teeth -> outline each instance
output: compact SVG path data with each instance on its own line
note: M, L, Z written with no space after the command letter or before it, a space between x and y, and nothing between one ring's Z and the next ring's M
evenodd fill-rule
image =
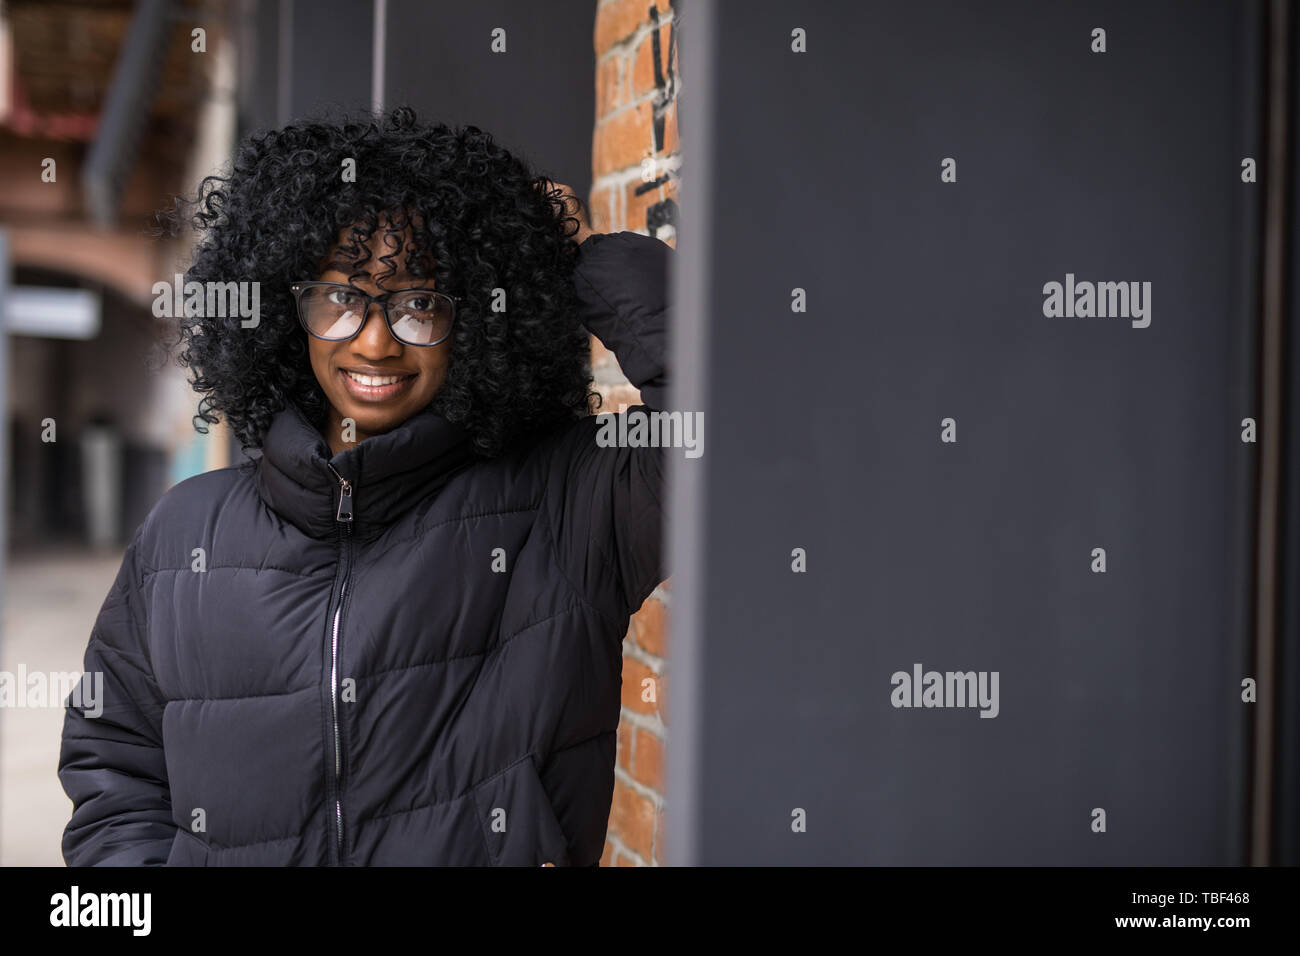
M357 382L365 386L371 387L375 387L393 384L401 380L404 376L379 376L362 374L345 371L345 374Z

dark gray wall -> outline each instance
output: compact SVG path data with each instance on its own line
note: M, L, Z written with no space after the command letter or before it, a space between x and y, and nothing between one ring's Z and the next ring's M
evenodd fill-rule
M591 142L595 105L593 36L596 0L558 0L540 5L508 0L476 0L471 4L448 0L389 0L383 27L383 105L411 105L424 120L476 125L585 196L591 184ZM241 47L241 126L245 131L324 111L369 110L373 101L375 4L366 0L284 0L259 3L244 0L236 21ZM494 27L506 30L506 52L492 53L490 46Z
M424 0L390 0L385 85L388 104L409 103L421 115L452 124L471 124L492 133L501 144L541 166L542 170L585 197L590 189L592 132L595 114L595 64L593 46L596 0L549 0L545 3L528 3L517 0L475 0L471 2L428 2ZM494 54L489 47L493 28L506 30L506 52Z
M474 125L493 134L500 143L538 164L547 173L586 196L591 184L591 140L595 111L593 35L597 0L556 0L540 5L514 0L435 0L389 0L383 26L383 105L411 105L423 120ZM236 22L241 44L241 126L245 131L320 112L369 109L373 103L374 43L377 5L369 0L283 0L257 3L243 0ZM506 52L491 52L492 30L499 27L506 31Z
M1238 421L1250 414L1255 188L1240 182L1240 158L1259 155L1253 5L1203 2L845 4L729 0L692 6L683 74L690 81L681 248L696 250L680 266L676 407L706 412L705 455L675 469L673 715L669 759L670 863L1219 864L1242 862L1246 772L1240 680L1246 674L1251 446L1240 443ZM891 674L924 668L1000 672L1000 713L891 707ZM1043 317L1043 284L1077 279L1152 282L1152 323ZM1109 53L1089 52L1091 28L1107 29ZM792 288L807 289L808 313L791 314ZM942 418L956 418L958 443L940 442ZM790 52L792 28L807 30L808 53ZM957 159L958 182L940 182L942 158ZM1106 548L1108 572L1091 573L1091 549ZM807 549L807 573L791 573L794 547ZM791 832L793 808L807 811L807 833ZM1107 833L1090 830L1096 807L1107 811Z

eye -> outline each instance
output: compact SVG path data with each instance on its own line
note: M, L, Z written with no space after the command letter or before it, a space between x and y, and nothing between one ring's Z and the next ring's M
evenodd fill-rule
M344 307L353 305L357 300L357 295L353 291L343 288L331 288L326 291L326 301L333 305Z
M400 298L396 304L402 312L410 313L422 318L441 316L446 310L445 302L440 296L430 293L417 290Z

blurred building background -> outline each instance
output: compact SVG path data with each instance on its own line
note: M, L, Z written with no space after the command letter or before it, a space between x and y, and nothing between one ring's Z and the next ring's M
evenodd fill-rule
M153 283L170 278L185 255L184 247L149 236L154 213L227 156L233 132L231 51L221 23L204 20L206 53L192 52L191 32L197 6L144 3L139 13L153 15L153 22L142 22L131 2L6 3L2 20L7 100L0 132L0 219L8 235L12 289L81 290L86 315L64 329L32 327L11 328L7 423L10 433L10 547L24 552L80 544L117 545L134 530L167 484L226 460L220 436L200 437L189 424L191 399L183 371L165 360L165 327L152 315ZM130 72L121 56L130 37L139 65ZM54 440L41 441L47 419L54 423ZM95 487L111 484L111 495Z
M421 119L474 124L587 198L596 231L637 230L675 244L678 155L676 42L678 13L670 2L573 0L537 5L502 0L434 4L410 0L13 0L0 6L0 270L9 276L0 358L0 402L8 442L0 445L5 493L0 525L4 581L0 671L78 672L92 623L134 529L168 486L193 474L239 462L244 454L222 426L200 436L191 424L197 398L169 348L169 326L152 315L153 285L185 270L189 242L155 237L153 214L226 162L238 137L303 116L411 104ZM662 861L662 698L642 700L640 677L664 678L667 588L663 588L638 613L626 639L625 708L605 865L648 865ZM62 711L0 707L0 865L61 864L59 841L71 807L55 776ZM593 371L609 408L639 400L609 353L593 340ZM505 53L489 49L496 28L505 30Z
M195 404L184 370L168 359L168 329L153 314L153 284L184 270L185 242L155 239L153 214L228 157L235 131L234 56L228 21L207 4L115 1L17 2L0 7L0 220L8 277L0 352L0 398L6 452L3 456L4 619L0 639L0 671L57 673L79 671L89 631L131 534L166 488L183 478L230 462L230 443L222 428L200 436L190 424ZM0 708L0 864L60 864L59 840L69 805L54 775L62 717L58 708Z

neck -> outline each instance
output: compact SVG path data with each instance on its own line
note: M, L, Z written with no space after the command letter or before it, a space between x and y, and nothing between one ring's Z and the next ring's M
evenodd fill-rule
M352 441L345 440L343 423L338 411L331 406L328 412L323 433L332 455L337 455L370 437L370 434L362 431L353 424L348 433Z

